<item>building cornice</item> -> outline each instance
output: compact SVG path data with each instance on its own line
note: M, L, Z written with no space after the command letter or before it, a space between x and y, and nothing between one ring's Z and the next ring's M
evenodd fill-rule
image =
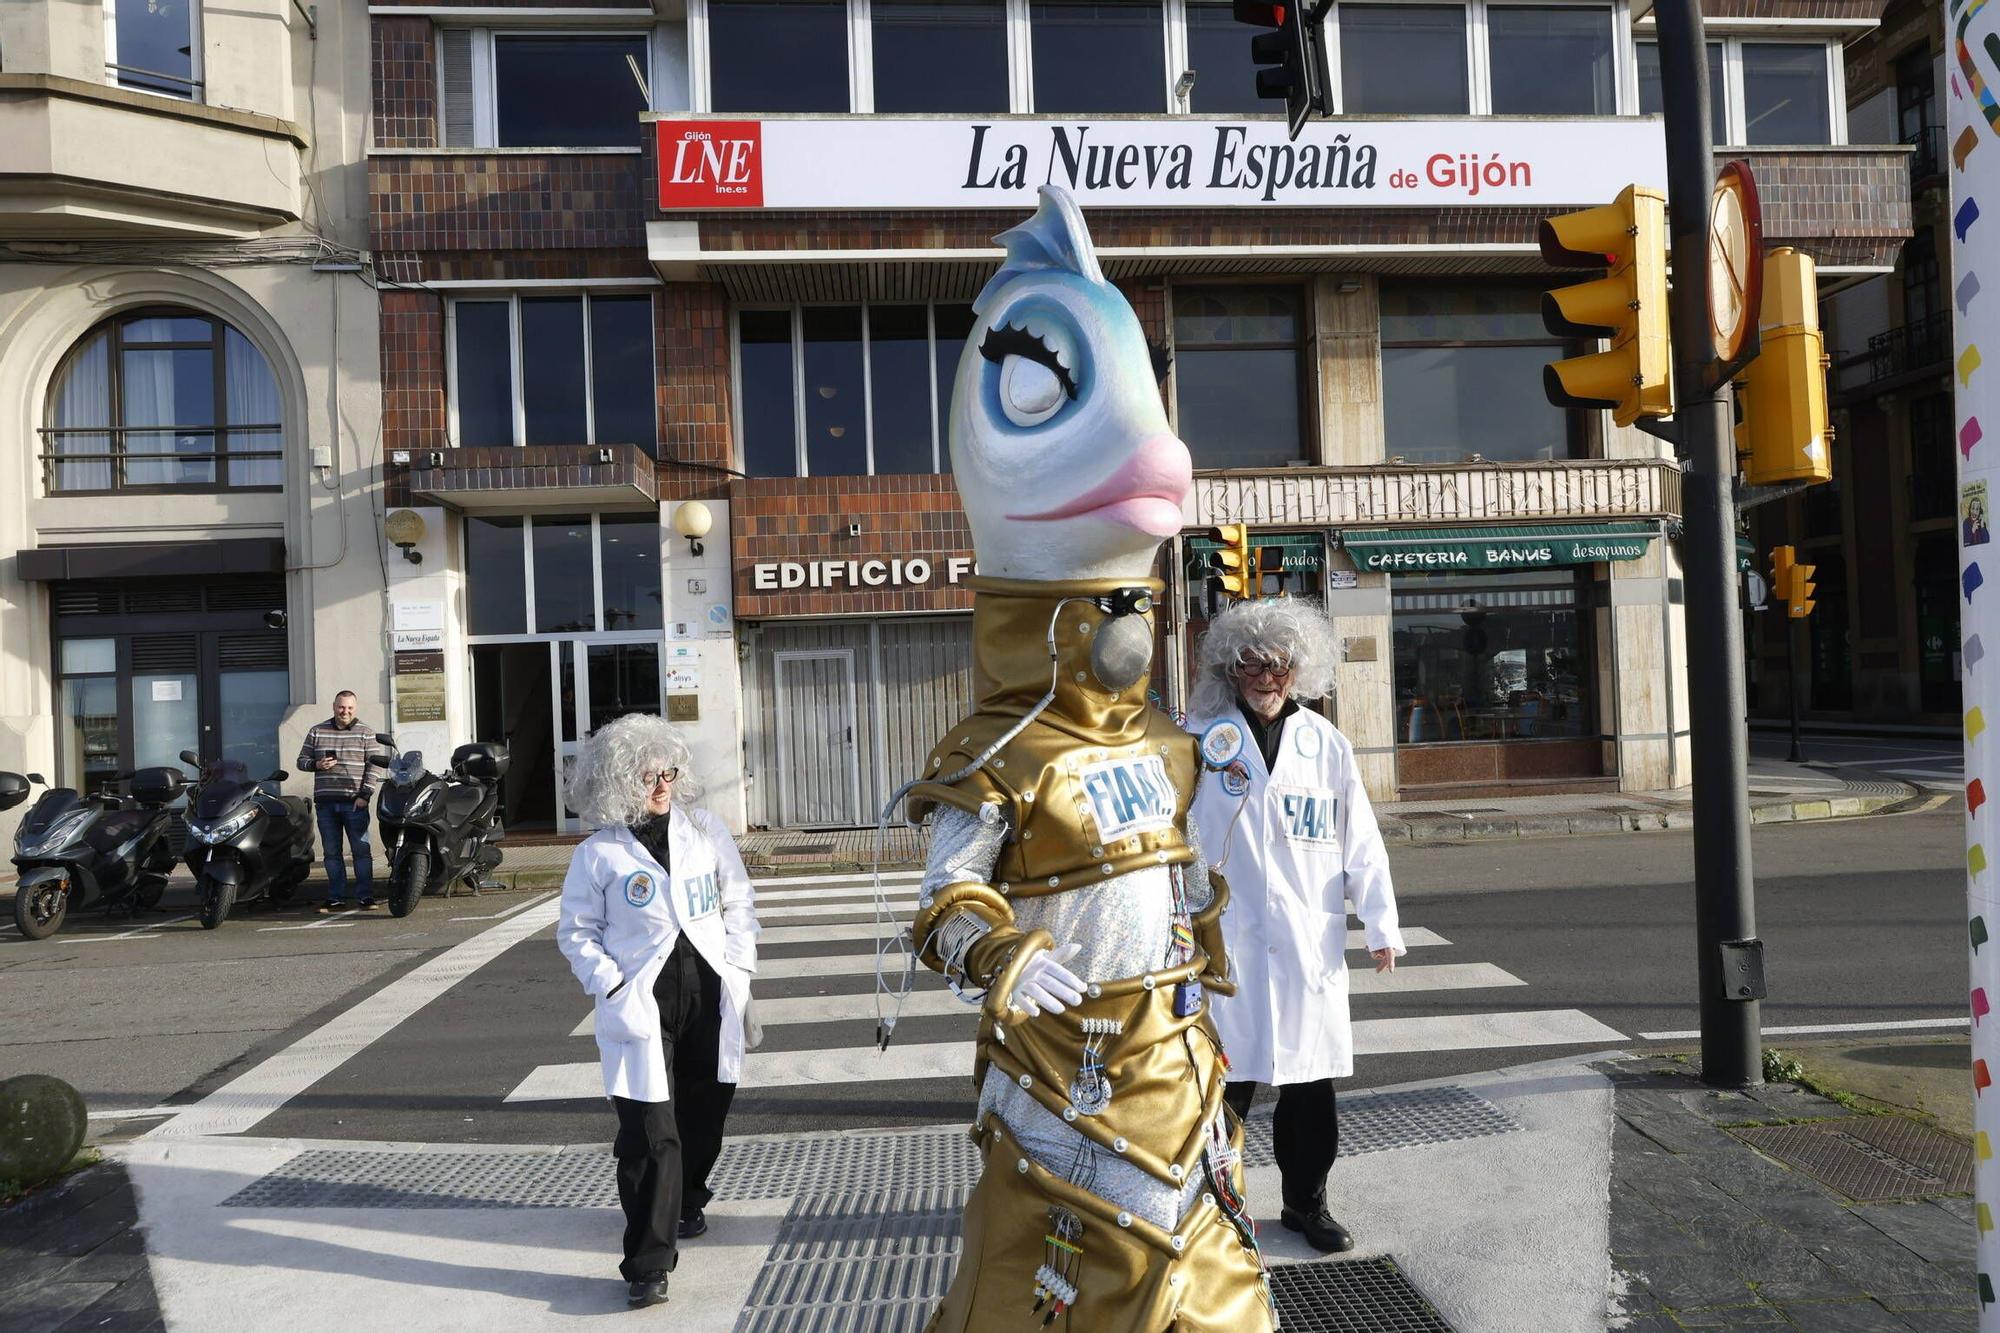
M265 137L286 139L301 149L309 147L309 139L297 123L261 113L202 105L177 99L146 94L65 76L42 73L0 73L0 99L29 93L115 107L155 116L236 130Z

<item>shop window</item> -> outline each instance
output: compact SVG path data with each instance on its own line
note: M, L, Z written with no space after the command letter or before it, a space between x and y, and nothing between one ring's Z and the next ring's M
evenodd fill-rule
M445 146L575 149L640 147L645 130L640 115L648 109L648 93L656 75L649 32L521 33L449 26L438 31L440 126Z
M950 467L945 442L953 377L974 319L969 306L872 305L868 306L810 306L792 310L743 310L737 316L740 431L744 471L753 476L853 475L931 472Z
M1004 113L1010 109L1006 7L1003 0L872 0L869 9L875 111L887 113Z
M1166 109L1165 24L1161 0L1030 0L1029 7L1035 112L1060 114L1161 113Z
M1255 84L1258 68L1249 58L1249 29L1234 18L1232 3L1212 3L1190 0L1185 7L1187 32L1188 66L1197 73L1189 110L1198 115L1224 116L1269 114L1281 109L1277 102L1258 97Z
M85 337L69 354L57 376L42 435L45 485L50 492L273 490L282 487L284 432L277 382L264 356L235 328L196 311L147 310L105 322Z
M1735 142L1730 136L1726 108L1726 87L1724 43L1712 40L1705 45L1708 71L1711 131L1716 143ZM1642 41L1636 44L1639 102L1640 114L1664 114L1658 42Z
M1174 288L1174 386L1178 429L1199 468L1279 467L1310 456L1304 433L1304 293L1300 288L1277 286L1181 286Z
M585 444L634 444L655 455L658 441L654 391L653 309L651 295L617 296L589 294L457 300L452 303L452 396L458 443L463 446Z
M1394 575L1390 581L1398 744L1411 744L1579 738L1598 734L1593 688L1596 670L1587 606L1587 573L1578 570L1493 573L1475 576L1444 574Z
M1745 144L1817 145L1831 143L1829 76L1829 46L1819 43L1744 43L1741 48L1741 73Z
M1338 8L1342 113L1347 114L1462 114L1470 111L1466 11L1463 6L1371 5L1341 4Z
M109 81L126 88L195 100L201 88L201 29L199 0L104 0L106 69Z
M466 630L472 638L518 637L525 634L558 635L659 630L664 627L660 519L656 511L589 515L466 516L463 529L467 575Z
M64 639L60 646L60 710L58 718L58 780L91 794L108 789L118 776L120 751L116 638Z
M1566 344L1547 335L1539 315L1539 292L1517 286L1385 285L1381 300L1383 402L1386 456L1412 463L1445 463L1469 460L1524 461L1580 456L1584 451L1584 414L1553 407L1544 396L1542 367L1566 354Z
M1494 5L1487 10L1492 112L1501 115L1611 115L1617 112L1612 15L1610 8L1575 6L1549 7Z
M710 109L717 112L846 112L850 109L847 0L711 0L707 7Z

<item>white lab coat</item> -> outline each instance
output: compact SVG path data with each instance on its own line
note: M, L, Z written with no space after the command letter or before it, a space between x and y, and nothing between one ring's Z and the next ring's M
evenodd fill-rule
M1386 852L1347 739L1329 722L1303 706L1285 718L1274 769L1269 770L1246 722L1240 763L1250 782L1241 797L1226 791L1223 772L1203 771L1193 808L1204 856L1225 878L1232 893L1222 921L1237 995L1212 997L1213 1011L1233 1079L1284 1085L1351 1075L1353 1055L1345 958L1347 903L1362 923L1367 946L1404 952ZM1197 734L1216 719L1203 717L1187 723Z
M683 929L720 978L723 992L717 1079L730 1084L739 1081L744 1050L744 1013L750 1000L750 977L756 969L758 928L750 879L731 837L714 814L673 806L668 845L672 881L628 827L604 828L577 846L563 887L557 941L584 990L596 1000L595 1028L607 1095L647 1102L669 1101L669 1081L653 984Z

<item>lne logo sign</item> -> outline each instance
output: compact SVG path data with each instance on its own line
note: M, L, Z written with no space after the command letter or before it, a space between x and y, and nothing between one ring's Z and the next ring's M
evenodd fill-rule
M656 121L660 209L762 207L761 123L754 121Z

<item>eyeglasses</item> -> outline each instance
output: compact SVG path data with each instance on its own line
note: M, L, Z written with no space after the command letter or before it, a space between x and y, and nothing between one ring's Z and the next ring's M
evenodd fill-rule
M644 772L640 776L643 787L649 790L665 785L669 785L676 781L680 773L679 767L671 767L660 770Z
M1290 675L1292 670L1290 662L1275 662L1259 659L1239 659L1235 665L1236 672L1243 677L1250 678L1261 676L1272 678L1282 678Z

